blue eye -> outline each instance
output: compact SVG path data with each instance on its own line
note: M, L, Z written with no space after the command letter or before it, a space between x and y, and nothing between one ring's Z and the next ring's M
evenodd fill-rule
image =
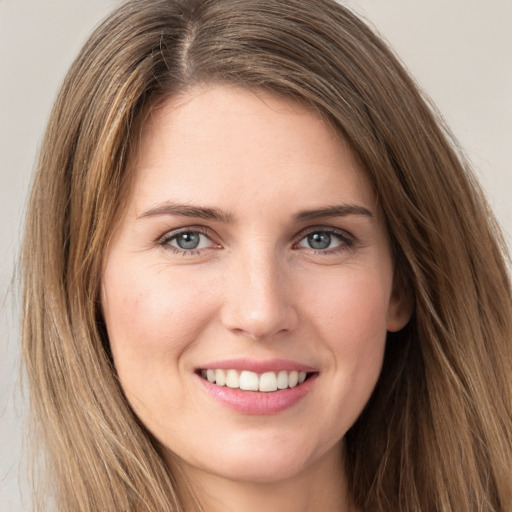
M168 235L161 241L161 246L168 247L177 251L185 253L191 251L210 248L214 247L215 245L209 237L199 231L190 230L187 230Z
M319 230L317 231L313 231L309 233L303 238L299 242L298 246L317 251L323 251L328 252L339 248L352 246L351 240L346 236L340 233L332 231L323 231Z
M187 250L193 249L197 249L200 244L201 240L201 235L196 232L185 232L179 234L174 237L174 241L179 248Z
M312 233L306 237L308 245L313 249L322 250L327 249L331 245L331 241L332 237L329 233Z

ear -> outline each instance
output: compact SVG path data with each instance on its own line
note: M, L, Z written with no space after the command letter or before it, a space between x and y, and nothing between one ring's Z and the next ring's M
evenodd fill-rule
M414 310L414 301L410 287L404 283L402 279L395 279L392 294L389 303L387 315L387 330L391 332L397 332L406 326L410 319Z

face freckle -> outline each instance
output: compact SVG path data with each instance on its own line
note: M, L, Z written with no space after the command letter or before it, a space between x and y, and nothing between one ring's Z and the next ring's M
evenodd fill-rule
M143 131L129 204L106 258L102 284L102 304L114 361L124 390L136 414L165 448L181 457L186 472L262 482L291 477L317 465L329 472L338 456L343 437L360 413L372 393L380 372L388 327L397 330L407 322L406 305L393 290L393 265L387 236L371 185L349 149L318 114L290 100L259 91L250 91L224 86L190 89L184 96L172 98L153 111ZM238 389L256 382L256 390ZM222 386L222 372L229 383ZM213 373L219 381L208 380Z

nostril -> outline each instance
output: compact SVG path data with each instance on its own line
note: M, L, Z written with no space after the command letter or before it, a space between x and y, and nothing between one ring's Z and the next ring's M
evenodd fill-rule
M255 341L269 341L273 339L277 336L285 335L294 331L297 325L297 315L289 308L281 308L275 311L266 314L262 311L245 313L241 310L235 315L225 315L223 322L224 326L237 336L244 336Z

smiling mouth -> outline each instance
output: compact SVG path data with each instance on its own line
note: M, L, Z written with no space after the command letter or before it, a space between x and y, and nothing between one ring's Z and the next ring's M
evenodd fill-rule
M268 393L297 387L304 383L310 376L318 372L289 371L283 370L277 372L271 371L265 372L261 374L246 370L241 371L234 369L202 369L197 372L200 377L218 386L224 386L233 389L239 389L245 391L263 392Z

